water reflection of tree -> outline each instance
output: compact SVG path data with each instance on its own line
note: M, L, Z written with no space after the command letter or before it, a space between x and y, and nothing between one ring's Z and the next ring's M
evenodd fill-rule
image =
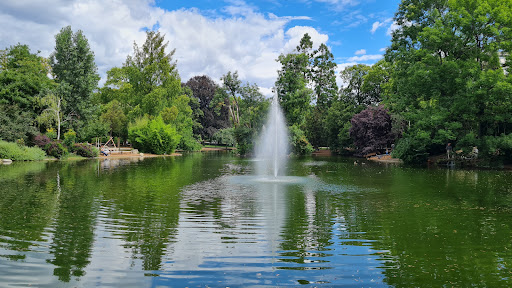
M368 231L366 237L380 235L374 246L378 249L389 250L390 255L387 259L383 258L387 284L399 287L415 287L430 286L435 287L450 286L461 287L469 285L496 287L510 286L510 276L512 272L511 214L510 197L510 177L503 177L503 174L491 172L459 171L447 176L445 170L395 169L385 176L386 182L382 182L380 178L374 179L380 191L366 195L367 201L353 201L358 214L350 223L363 231ZM364 186L373 186L372 181L365 181ZM474 173L480 173L476 181Z
M288 189L286 197L287 201L287 205L286 209L287 213L286 221L281 234L283 241L280 248L285 251L280 254L285 257L280 260L283 262L293 262L302 264L307 263L310 258L325 256L325 252L330 250L329 246L333 244L332 238L334 211L325 192L298 189L300 187L290 187L293 189ZM307 269L306 265L301 269Z
M5 248L11 251L17 251L22 252L29 251L36 241L43 241L44 229L49 226L53 217L58 197L55 188L57 184L54 177L55 171L51 169L47 170L47 163L41 162L30 162L28 163L15 163L8 167L0 167L0 235L7 236L12 240L8 240L4 237L0 238L0 247ZM9 255L2 256L12 259L26 258L24 254Z
M85 274L84 270L90 261L91 252L94 240L94 233L99 205L97 184L92 173L89 172L91 166L87 162L63 163L57 176L60 193L59 203L54 224L53 240L50 246L50 253L53 254L53 258L46 261L57 266L54 269L54 275L58 277L60 281L69 282L72 276L79 277Z
M126 169L121 168L114 172L100 175L100 180L103 185L105 201L109 207L109 219L106 224L115 225L119 229L114 233L125 241L124 246L131 250L133 260L142 259L142 268L150 273L160 270L163 258L172 248L171 244L174 240L179 219L181 195L180 191L182 187L203 178L209 168L215 168L203 166L201 155L192 155L178 159L171 158L149 159Z

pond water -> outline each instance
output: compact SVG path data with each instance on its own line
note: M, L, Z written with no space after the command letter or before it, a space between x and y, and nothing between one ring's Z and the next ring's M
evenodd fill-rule
M76 162L31 162L0 166L0 286L71 287L127 287L288 286L406 287L448 287L512 287L512 173L508 171L479 171L407 168L376 163L355 166L352 159L334 157L293 159L288 162L288 176L282 181L265 181L251 175L255 161L237 158L225 153L196 153L181 157L121 160L88 160Z

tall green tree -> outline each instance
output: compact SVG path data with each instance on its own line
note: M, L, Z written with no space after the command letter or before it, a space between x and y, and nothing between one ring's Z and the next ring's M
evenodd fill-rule
M460 149L470 145L483 145L481 154L489 154L496 153L484 145L487 138L506 133L512 129L512 110L510 99L512 89L510 76L506 71L510 62L510 53L512 45L512 16L512 1L483 0L465 1L461 0L443 1L403 0L394 19L400 28L393 34L392 44L386 55L386 59L394 64L392 92L386 100L392 112L400 114L407 123L404 138L398 144L403 156L412 155L428 155L442 152L447 142L455 142ZM421 157L408 157L412 161L423 161L425 156Z
M164 35L157 31L147 31L145 43L141 47L135 43L133 55L129 55L121 68L115 67L107 72L107 81L97 97L99 101L105 104L115 100L119 102L127 117L127 121L141 129L145 130L139 126L143 124L152 125L157 123L156 118L161 118L165 126L175 130L179 140L178 149L193 150L199 149L197 139L194 138L193 129L196 125L193 118L193 112L190 105L191 100L189 96L190 90L185 90L182 86L173 56L175 50L167 51L169 43L165 41ZM158 148L159 151L170 151L174 149L167 150ZM130 136L136 133L129 133ZM135 143L135 139L130 139Z
M56 42L55 46L55 50L50 57L50 62L56 82L60 85L65 85L69 86L68 93L62 96L65 103L62 111L69 117L74 117L77 121L70 121L70 126L79 132L79 128L83 126L85 121L87 121L91 114L91 102L94 90L97 89L97 85L100 78L97 72L97 68L94 58L94 54L90 47L87 39L80 29L75 34L72 30L70 25L61 29L55 37Z
M23 139L26 141L38 132L34 118L42 111L37 104L38 95L43 91L54 87L54 83L48 76L50 72L50 67L47 59L37 55L40 53L31 53L27 45L18 44L0 51L0 138L9 141L14 141L18 139Z

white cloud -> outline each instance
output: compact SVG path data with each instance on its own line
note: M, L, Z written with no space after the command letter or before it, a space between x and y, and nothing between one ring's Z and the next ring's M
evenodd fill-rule
M190 77L206 74L216 80L229 71L238 70L242 80L257 84L266 92L274 85L280 65L275 61L280 54L291 52L298 44L304 33L308 33L316 45L327 42L328 36L311 27L297 26L286 29L292 20L311 20L307 16L281 17L271 14L266 15L258 12L256 8L248 5L241 1L232 1L221 12L229 14L211 16L220 11L201 11L197 9L185 9L169 11L156 7L153 0L90 0L86 1L52 0L42 2L34 0L0 1L0 49L19 43L28 44L32 51L40 50L42 56L48 57L54 48L54 37L63 26L71 25L74 31L81 29L88 39L95 56L100 75L105 79L105 72L111 68L122 65L128 55L133 53L133 41L143 45L145 38L144 27L153 27L156 23L169 42L169 49L177 48L175 56L182 81L187 81ZM349 5L352 1L335 1L327 1L332 4Z
M394 22L388 27L386 35L391 36L393 32L401 28L400 27L396 22Z
M379 60L383 58L383 55L363 55L361 56L354 56L347 59L348 62L363 62L368 61Z
M381 22L377 21L372 24L372 29L370 30L373 35L380 27L383 27L393 22L393 18L389 18Z
M368 52L364 49L359 49L361 50L357 50L355 53L355 55L364 55Z

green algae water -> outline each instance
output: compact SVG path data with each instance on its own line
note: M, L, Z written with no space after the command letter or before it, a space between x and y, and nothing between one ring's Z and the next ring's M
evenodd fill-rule
M237 287L285 286L408 287L512 287L512 173L508 171L480 171L408 168L375 163L354 166L352 158L321 158L290 159L287 165L288 177L281 181L262 181L253 175L255 161L237 158L224 153L197 153L173 158L88 160L76 162L31 162L0 166L0 287Z

